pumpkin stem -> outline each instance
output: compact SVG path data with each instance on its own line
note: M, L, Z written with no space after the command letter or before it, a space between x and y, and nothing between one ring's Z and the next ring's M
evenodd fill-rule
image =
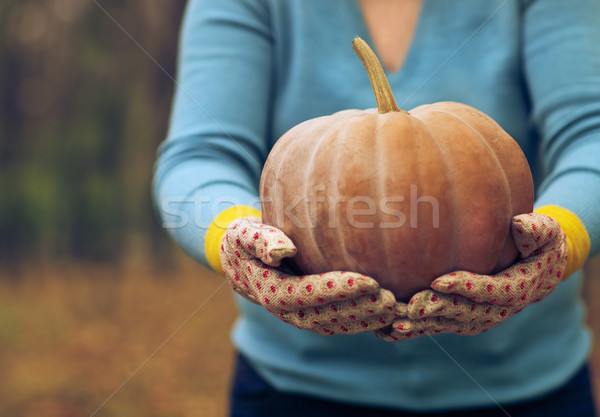
M364 40L357 36L353 41L353 48L363 63L368 75L376 100L378 111L381 114L393 112L401 112L408 113L397 106L387 79L380 62L374 52Z

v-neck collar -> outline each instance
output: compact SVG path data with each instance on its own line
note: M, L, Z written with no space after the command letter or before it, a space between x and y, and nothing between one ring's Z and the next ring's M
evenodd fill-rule
M388 78L403 78L416 69L418 50L426 46L426 39L430 31L429 26L430 17L429 0L423 0L417 24L407 53L402 64L398 70L391 70L382 65L385 73ZM358 0L353 0L352 2L354 13L361 31L359 35L370 45L379 57L378 52L372 38L361 8Z

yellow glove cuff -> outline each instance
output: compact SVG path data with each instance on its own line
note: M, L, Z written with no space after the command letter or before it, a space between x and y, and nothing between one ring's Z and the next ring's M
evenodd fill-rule
M215 217L208 229L205 238L205 252L207 260L212 269L216 272L223 274L223 271L220 256L221 241L230 223L235 220L244 217L261 217L261 213L258 209L248 206L241 205L227 208Z
M591 244L589 235L582 222L575 214L568 210L558 206L548 205L533 210L537 213L550 216L557 221L566 235L568 261L563 276L563 280L567 278L583 266L589 254Z

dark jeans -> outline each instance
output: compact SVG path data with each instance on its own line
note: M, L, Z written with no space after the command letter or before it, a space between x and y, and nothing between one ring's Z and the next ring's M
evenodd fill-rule
M584 367L563 387L543 397L527 402L500 407L462 411L427 413L418 413L343 404L302 395L290 394L277 391L259 376L242 356L238 355L231 393L231 417L389 417L526 417L595 417L596 414L588 367Z

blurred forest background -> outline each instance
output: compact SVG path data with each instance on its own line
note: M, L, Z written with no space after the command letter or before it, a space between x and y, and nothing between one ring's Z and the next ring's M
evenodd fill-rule
M173 83L167 74L174 75L178 27L185 2L181 0L126 1L52 0L3 0L0 4L0 87L2 91L0 125L0 260L52 260L75 256L79 258L112 261L138 253L150 253L163 258L172 246L168 244L153 211L150 198L150 180L156 149L166 132ZM166 75L152 60L164 67Z
M0 316L0 416L178 416L217 417L226 415L226 393L233 355L228 333L235 316L231 294L221 279L184 256L162 230L151 203L151 177L157 146L165 138L172 95L178 30L186 0L46 0L4 0L0 1ZM584 292L589 306L589 323L595 329L600 329L600 303L590 295L600 293L599 265L594 266ZM600 350L595 346L593 367L600 370Z

